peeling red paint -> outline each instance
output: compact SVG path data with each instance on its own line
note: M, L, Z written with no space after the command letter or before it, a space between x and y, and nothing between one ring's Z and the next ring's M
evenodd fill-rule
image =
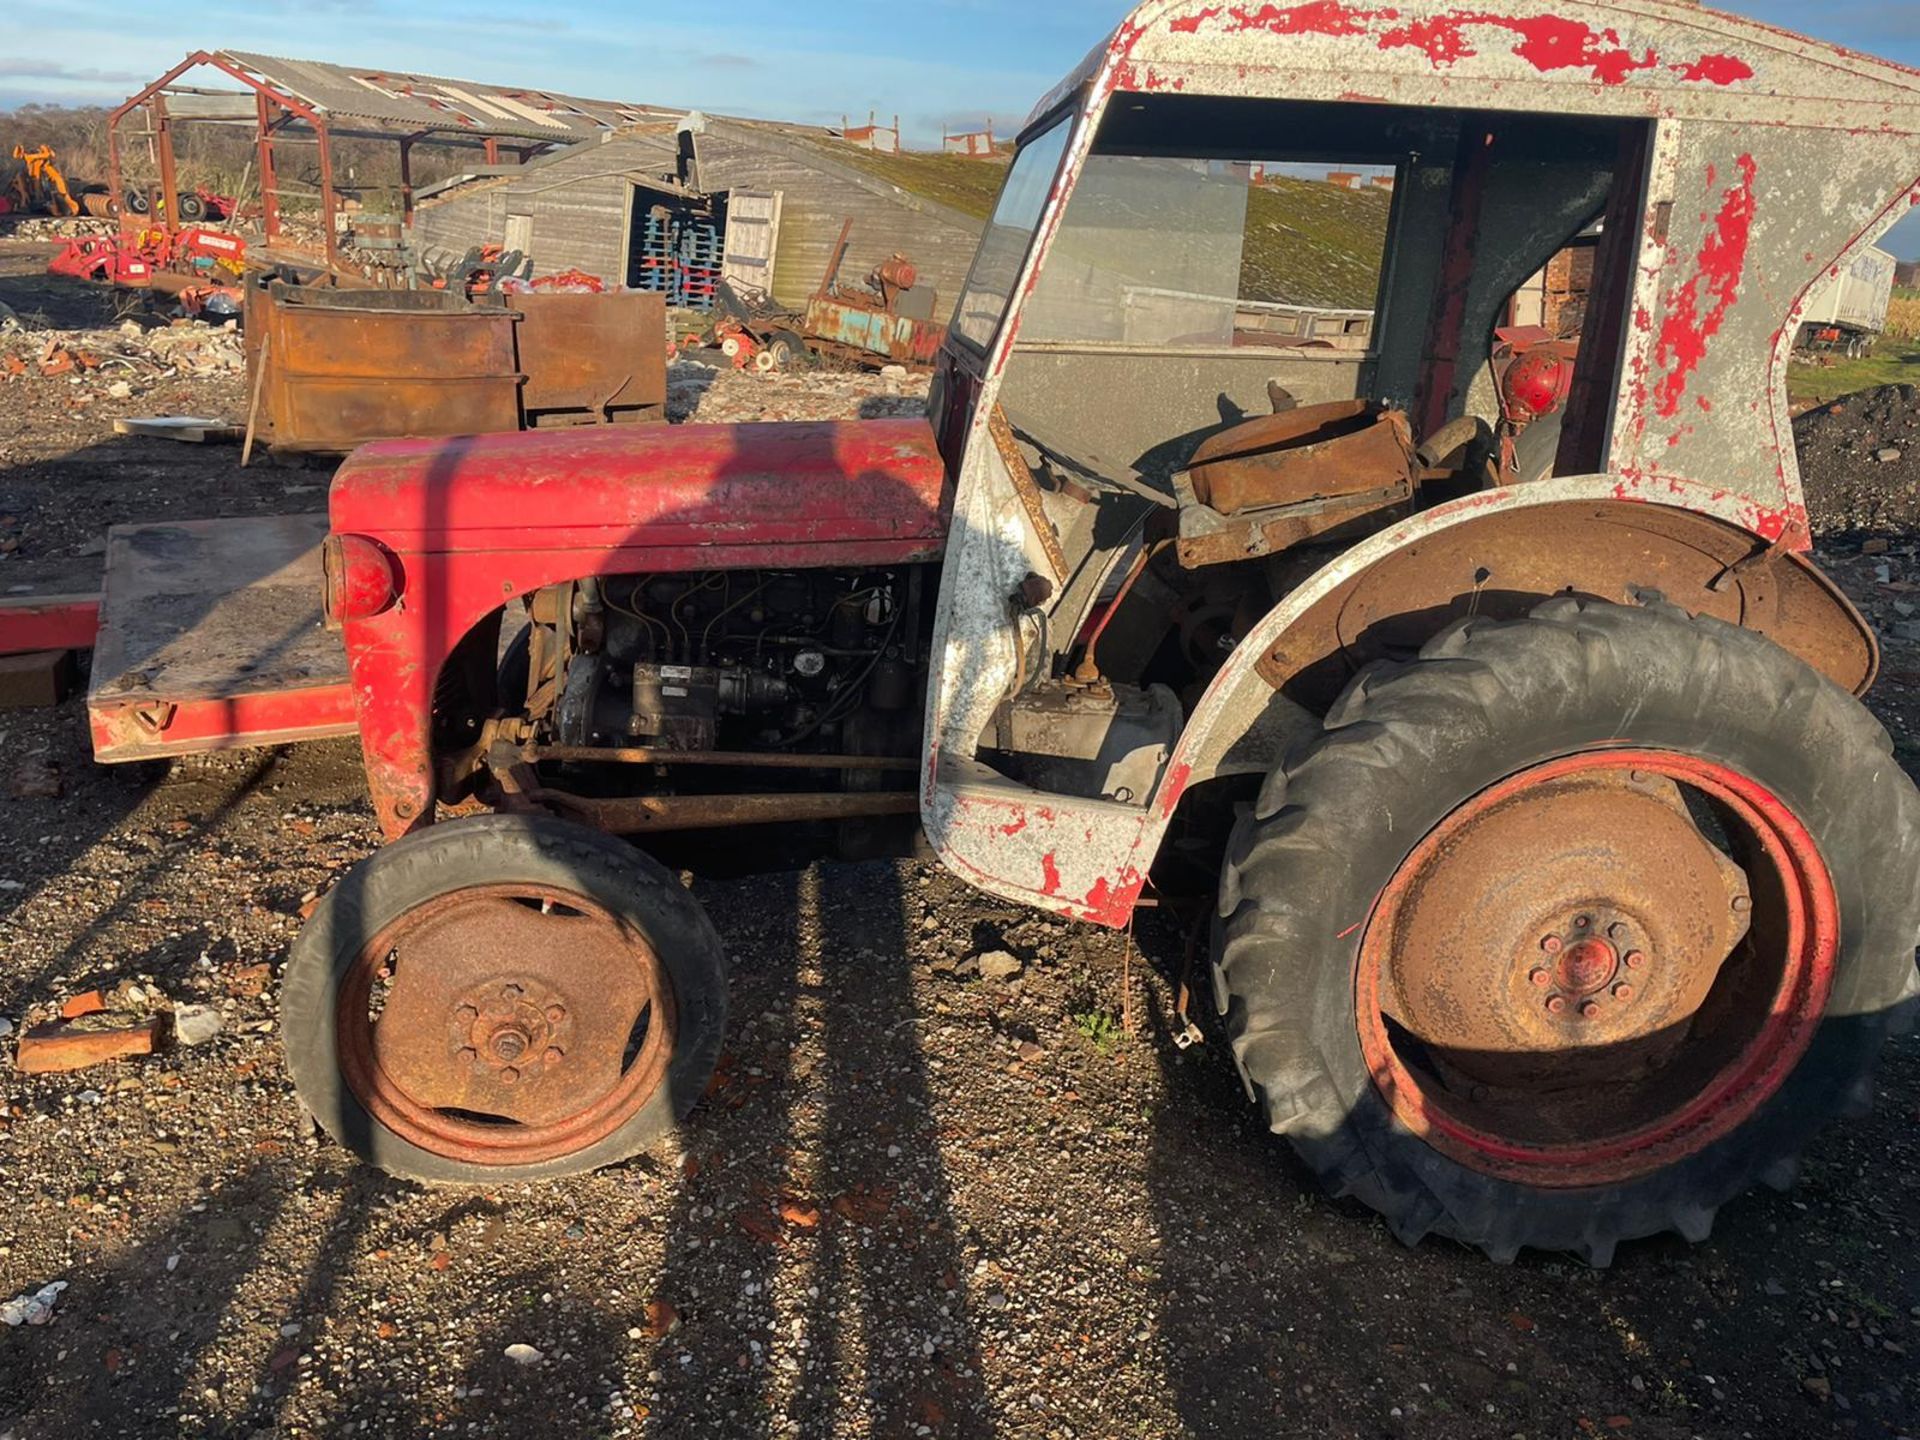
M1754 72L1748 64L1736 57L1724 54L1702 55L1699 60L1670 67L1684 80L1692 82L1704 82L1722 86L1753 78Z
M1306 3L1289 6L1265 4L1256 12L1240 6L1232 8L1229 34L1259 29L1278 35L1315 34L1338 38L1365 35L1372 21L1398 19L1398 12L1390 9L1371 11L1354 9L1336 0L1310 0Z
M1191 776L1192 765L1182 761L1171 767L1163 784L1161 808L1161 816L1163 820L1170 818L1180 801Z
M1501 30L1518 37L1510 52L1544 74L1585 69L1596 83L1622 85L1633 73L1659 68L1662 62L1651 46L1637 52L1624 46L1618 31L1555 15L1519 16L1482 11L1456 10L1378 31L1379 49L1416 48L1437 68L1446 68L1480 53L1468 32L1470 26ZM1311 0L1301 4L1221 7L1209 6L1167 23L1171 32L1192 35L1224 14L1226 34L1260 30L1277 35L1320 35L1339 39L1363 36L1403 18L1394 8L1362 9L1334 0ZM1684 81L1724 86L1752 78L1754 70L1736 55L1713 53L1666 67Z
M1411 47L1422 51L1437 69L1478 54L1465 33L1465 26L1476 25L1507 31L1521 37L1511 52L1542 73L1585 68L1599 84L1621 85L1633 72L1655 68L1660 62L1651 47L1639 56L1622 47L1618 33L1611 29L1597 30L1583 22L1550 15L1518 17L1481 12L1456 11L1381 34L1380 49Z
M1111 881L1105 876L1100 877L1084 899L1078 918L1113 928L1124 928L1130 920L1135 903L1144 885L1144 876L1135 868L1130 866Z
M1047 852L1042 857L1043 882L1042 893L1047 896L1054 896L1058 894L1062 883L1062 878L1053 852Z
M1694 273L1668 299L1654 356L1665 371L1655 392L1655 407L1662 417L1676 416L1692 375L1705 358L1709 341L1718 333L1738 295L1745 267L1755 209L1754 183L1757 167L1751 154L1739 156L1740 183L1724 193L1722 207L1696 258ZM1709 302L1703 312L1703 287Z
M1168 28L1175 33L1196 34L1203 23L1219 16L1223 11L1223 7L1215 6L1204 8L1193 15L1171 21Z

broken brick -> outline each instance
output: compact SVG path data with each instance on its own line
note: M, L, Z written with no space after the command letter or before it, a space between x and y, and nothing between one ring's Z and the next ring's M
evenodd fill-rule
M81 1030L62 1025L38 1027L23 1034L16 1047L15 1067L20 1073L36 1074L74 1071L116 1059L148 1055L155 1050L161 1022L156 1017L130 1027L108 1030Z
M60 1008L60 1016L64 1019L71 1020L102 1012L108 1007L100 991L96 989L69 998Z
M66 351L57 351L39 362L40 371L44 376L53 377L69 373L74 369L74 358Z

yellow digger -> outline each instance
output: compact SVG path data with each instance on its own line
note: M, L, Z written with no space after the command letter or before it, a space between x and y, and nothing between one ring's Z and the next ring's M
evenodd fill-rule
M110 213L110 198L104 188L84 185L77 197L56 162L55 153L51 146L43 145L32 149L16 144L11 155L21 166L0 198L7 202L0 209L65 217L87 214L103 216Z

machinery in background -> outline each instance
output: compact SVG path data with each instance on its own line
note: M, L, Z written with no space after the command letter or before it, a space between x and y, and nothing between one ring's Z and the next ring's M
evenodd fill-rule
M20 167L0 196L0 214L11 212L69 218L83 215L104 217L112 213L111 197L105 186L70 182L57 163L56 153L51 146L43 145L30 149L23 145L15 145L11 155Z
M934 318L938 311L938 293L933 287L920 285L918 270L907 256L896 253L874 268L863 287L843 287L839 279L850 243L852 219L844 225L822 285L808 301L802 330L809 348L820 354L868 365L899 364L924 368L933 365L947 339L947 327Z
M875 267L862 287L843 286L839 278L851 243L852 219L844 224L824 278L802 312L795 312L766 299L744 293L724 279L714 289L712 322L705 331L685 335L686 346L718 348L736 368L769 372L795 368L814 355L869 367L896 364L930 369L945 342L948 328L935 319L939 303L936 289L920 284L918 269L906 255L895 253Z

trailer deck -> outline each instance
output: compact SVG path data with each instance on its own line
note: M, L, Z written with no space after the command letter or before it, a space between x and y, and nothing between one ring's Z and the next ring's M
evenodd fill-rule
M110 530L87 706L96 759L120 762L350 735L357 732L346 658L339 636L323 627L320 546L328 530L325 513L115 527Z

